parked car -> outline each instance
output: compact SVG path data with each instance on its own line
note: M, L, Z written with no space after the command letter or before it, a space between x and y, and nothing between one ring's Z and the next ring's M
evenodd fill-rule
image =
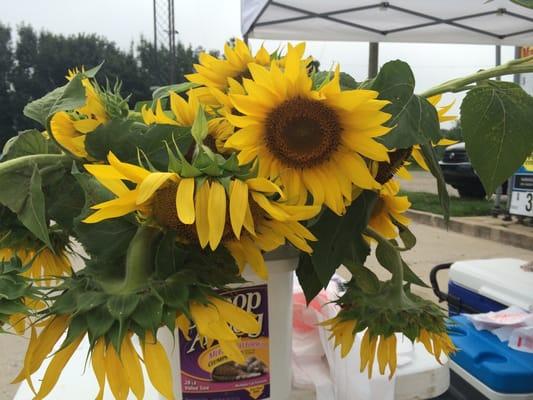
M444 153L443 159L439 163L443 172L446 183L457 189L461 197L478 198L483 198L486 194L481 182L478 176L472 167L471 163L466 152L465 143L461 142L447 147ZM506 193L507 182L502 187L503 193Z

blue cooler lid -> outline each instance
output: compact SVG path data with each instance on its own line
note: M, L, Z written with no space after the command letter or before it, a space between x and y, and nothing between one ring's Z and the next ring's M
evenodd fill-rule
M533 354L522 352L509 348L507 342L502 342L493 334L488 331L478 331L466 317L460 315L452 317L448 327L450 336L458 351L450 358L457 364L488 387L497 392L504 393L533 393Z

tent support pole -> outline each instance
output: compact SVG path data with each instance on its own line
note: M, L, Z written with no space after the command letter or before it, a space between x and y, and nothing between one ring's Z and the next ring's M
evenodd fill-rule
M379 43L377 42L370 42L369 45L369 54L368 73L368 77L369 79L373 78L377 75L378 71L379 49Z

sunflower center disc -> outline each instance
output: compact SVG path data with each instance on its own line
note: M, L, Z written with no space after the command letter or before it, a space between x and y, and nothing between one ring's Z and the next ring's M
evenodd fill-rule
M178 218L176 208L176 196L178 185L174 182L169 182L162 188L156 191L153 200L153 216L159 225L165 228L176 231L179 237L189 242L198 243L198 238L195 224L183 224Z
M279 161L292 168L305 168L312 167L327 161L340 144L341 130L339 119L336 112L320 101L297 97L285 101L279 105L268 115L266 123L266 145Z

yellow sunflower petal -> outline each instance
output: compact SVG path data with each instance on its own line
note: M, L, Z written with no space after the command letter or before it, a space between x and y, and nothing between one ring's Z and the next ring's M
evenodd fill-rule
M177 214L181 222L185 224L190 224L194 223L195 219L195 213L194 194L195 182L194 178L187 178L181 180L179 184L176 196L176 204Z
M52 390L56 384L62 371L83 339L84 335L81 335L67 346L55 354L47 368L41 385L39 391L34 400L40 400L45 398Z
M112 393L116 400L126 400L129 392L129 384L122 361L119 358L113 345L108 343L106 350L105 359L105 365L108 382Z
M234 233L237 238L240 238L241 231L244 221L246 213L248 206L248 185L239 179L235 179L232 183L231 189L230 200L230 215L231 225Z
M123 367L130 386L132 391L138 400L143 400L145 391L143 374L139 357L132 344L130 337L126 336L123 340L120 353Z
M99 391L96 397L96 400L103 400L103 396L104 394L106 377L105 364L105 339L100 337L97 341L92 351L91 358L92 367L99 386Z
M144 359L149 378L155 388L164 396L169 400L174 400L173 385L170 363L168 359L165 351L160 343L156 342L151 332L146 333L145 341L142 347Z
M209 241L210 225L208 215L208 209L210 190L210 185L208 181L205 181L198 189L196 194L195 203L196 227L200 244L202 248L206 248L205 247Z
M210 247L213 251L218 247L223 235L225 225L226 209L226 193L224 187L216 181L213 181L210 188L207 211L209 223L209 239Z
M175 174L166 172L155 172L148 175L142 182L139 186L139 193L135 204L141 204L150 199L150 198L162 185L175 176Z

